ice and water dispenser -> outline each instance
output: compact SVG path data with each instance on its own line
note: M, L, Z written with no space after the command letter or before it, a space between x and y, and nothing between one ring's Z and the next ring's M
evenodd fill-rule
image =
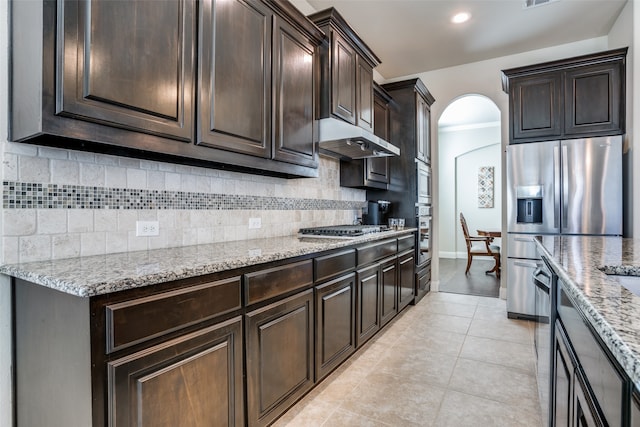
M530 223L534 224L543 222L542 218L543 196L543 189L542 185L536 185L532 186L516 186L517 210L517 223Z

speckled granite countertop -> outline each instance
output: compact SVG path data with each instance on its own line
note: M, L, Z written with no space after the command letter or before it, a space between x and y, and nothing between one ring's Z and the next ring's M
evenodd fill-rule
M567 284L566 289L611 352L638 388L640 385L640 296L635 295L623 286L631 281L631 285L640 284L640 277L608 275L598 269L604 266L623 266L621 272L632 275L640 264L640 239L630 239L611 237L558 236L538 244L546 254L562 280Z
M80 297L87 297L135 288L275 261L387 238L395 237L415 231L415 229L405 229L401 231L390 231L371 234L353 239L316 239L308 238L300 239L296 236L240 241L133 252L0 266L0 273L22 279Z

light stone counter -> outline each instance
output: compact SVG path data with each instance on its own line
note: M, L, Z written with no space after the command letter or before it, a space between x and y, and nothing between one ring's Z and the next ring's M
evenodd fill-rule
M612 267L623 266L617 271L632 275L640 266L640 239L630 239L610 237L558 236L550 239L545 237L544 242L537 241L561 279L566 285L566 289L579 308L636 386L640 388L640 297L627 290L624 285L640 285L640 277L608 275L598 269L604 266Z
M27 263L0 266L0 273L18 278L80 297L88 297L213 273L335 249L348 246L402 235L415 231L415 229L405 229L401 231L389 231L371 234L353 239L327 239L299 238L295 236L260 239L142 251Z

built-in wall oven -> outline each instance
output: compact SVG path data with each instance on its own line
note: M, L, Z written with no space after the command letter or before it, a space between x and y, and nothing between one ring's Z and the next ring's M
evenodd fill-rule
M416 265L419 267L427 263L432 257L432 241L431 237L432 227L432 207L429 205L424 205L420 204L416 206L418 233L417 231L416 260Z
M416 159L417 192L417 199L418 204L425 205L430 205L432 202L432 174L431 167L421 161Z

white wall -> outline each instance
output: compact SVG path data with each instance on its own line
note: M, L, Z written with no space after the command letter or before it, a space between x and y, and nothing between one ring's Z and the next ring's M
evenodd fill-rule
M500 213L502 205L500 171L501 171L500 158L501 146L499 140L492 145L484 146L472 151L468 151L456 157L455 161L456 177L456 202L455 219L458 220L455 229L456 239L448 239L455 242L456 257L467 259L466 246L458 215L463 212L471 235L477 235L477 229L492 230L501 230L501 217ZM479 208L478 203L478 177L479 167L490 166L494 167L494 205L490 208ZM500 240L496 239L495 244L500 246Z
M438 168L439 188L440 199L436 205L439 219L438 232L439 246L437 254L443 257L455 257L458 250L455 237L461 229L458 215L459 211L456 207L456 195L461 185L474 185L477 181L477 168L480 164L475 165L473 170L476 175L460 183L456 176L456 160L468 152L472 159L480 153L479 149L486 146L495 146L493 151L496 158L487 166L495 164L496 180L495 194L500 197L501 183L500 145L501 139L499 126L486 127L448 131L442 131L438 134L439 140ZM493 228L500 229L500 205L497 198L495 208L490 210L495 217L497 222ZM470 217L470 213L466 213L467 221Z
M634 179L640 179L640 174L633 175L633 163L638 164L640 157L634 159L638 154L638 149L634 147L634 111L639 110L635 105L640 101L634 96L633 73L635 58L639 55L633 54L640 46L634 46L633 40L634 36L633 21L634 1L629 1L620 14L609 34L608 41L608 49L615 49L628 46L629 50L627 54L627 96L626 133L624 141L623 158L623 182L627 184L624 190L624 236L640 236L640 229L634 230L634 226L640 227L639 221L634 221L634 216L639 215L640 210L633 207L634 203L640 203L640 197L633 197L634 189L640 187L634 183Z
M634 69L638 69L635 63L640 55L636 53L640 48L640 44L634 42L634 37L639 38L638 34L634 36L633 22L639 22L634 16L634 8L635 1L628 1L609 34L608 41L609 48L613 49L628 46L627 62L626 97L626 133L623 154L623 180L627 184L624 190L624 230L625 236L637 236L640 232L638 228L640 224L640 197L633 197L634 189L639 187L635 180L640 179L640 174L633 174L634 166L640 164L640 152L633 144L634 124L640 113L640 107L636 106L640 102L633 83Z

